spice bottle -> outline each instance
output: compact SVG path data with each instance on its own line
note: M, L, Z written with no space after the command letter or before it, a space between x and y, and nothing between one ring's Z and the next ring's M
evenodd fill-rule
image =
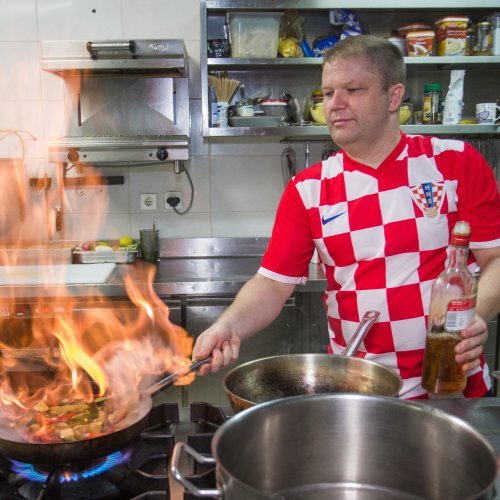
M472 56L474 53L475 36L475 32L474 28L470 27L467 30L466 36L465 47L465 55L468 56Z
M434 83L424 85L423 106L422 123L427 124L438 124L442 122L442 106L441 99L442 85L435 83Z
M210 85L209 88L209 125L211 127L218 127L219 119L217 107L217 99L214 86Z
M466 384L466 374L462 369L462 364L455 362L455 346L461 339L460 332L474 319L477 289L477 280L466 267L469 248L470 226L468 222L458 220L452 232L447 265L445 269L434 282L432 286L423 366L422 385L428 392L436 394L446 394L462 392Z

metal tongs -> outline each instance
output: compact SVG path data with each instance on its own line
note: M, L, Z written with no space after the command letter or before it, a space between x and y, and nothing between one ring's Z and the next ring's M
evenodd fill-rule
M146 395L151 395L151 396L175 383L176 381L185 376L198 371L200 367L206 364L211 362L213 358L210 355L210 357L200 360L193 362L188 366L159 380L150 386L144 391Z

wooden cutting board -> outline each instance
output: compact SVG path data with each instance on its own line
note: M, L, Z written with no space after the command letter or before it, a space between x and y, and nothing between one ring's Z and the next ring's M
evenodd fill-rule
M100 263L91 265L83 264L39 265L0 266L0 286L46 285L100 284L106 283L106 282L117 265L113 263Z

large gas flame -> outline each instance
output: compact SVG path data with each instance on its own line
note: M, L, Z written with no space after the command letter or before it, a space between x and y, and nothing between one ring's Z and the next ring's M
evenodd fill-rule
M143 390L166 372L178 371L189 363L193 340L183 329L170 321L168 308L155 292L153 286L156 267L139 260L133 264L122 264L127 300L111 301L96 290L92 300L95 307L80 307L88 298L79 298L74 286L40 286L30 289L29 300L26 299L26 287L0 286L0 436L37 442L78 439L113 431L117 422L126 420L126 415L144 401ZM43 232L54 224L52 210L47 210L47 202L39 204L28 202L33 192L17 184L29 181L25 175L15 175L7 168L0 171L0 191L10 191L4 198L11 202L18 192L17 208L0 207L0 223L3 243L0 249L0 266L11 269L26 263L26 250L34 248L41 250L30 254L30 263L43 267L42 276L49 276L54 263L52 248L65 248L64 231L48 245L48 235ZM66 213L72 212L70 198L61 188L62 199L54 200L58 193L57 182L53 182L48 204L59 202ZM102 403L113 402L106 411L106 421L93 425L91 431L80 424L94 412L104 413ZM28 302L31 308L22 320L11 315L16 303ZM7 305L8 312L2 320L2 304ZM93 232L99 234L98 222L93 222ZM107 203L106 193L100 193L99 199ZM70 430L68 422L78 422ZM89 240L88 231L83 239Z

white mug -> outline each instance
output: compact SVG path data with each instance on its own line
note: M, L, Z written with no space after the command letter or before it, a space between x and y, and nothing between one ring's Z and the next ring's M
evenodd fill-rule
M476 117L477 123L482 124L493 124L500 120L500 115L496 118L497 110L500 110L500 106L493 102L494 103L480 103L476 104Z

